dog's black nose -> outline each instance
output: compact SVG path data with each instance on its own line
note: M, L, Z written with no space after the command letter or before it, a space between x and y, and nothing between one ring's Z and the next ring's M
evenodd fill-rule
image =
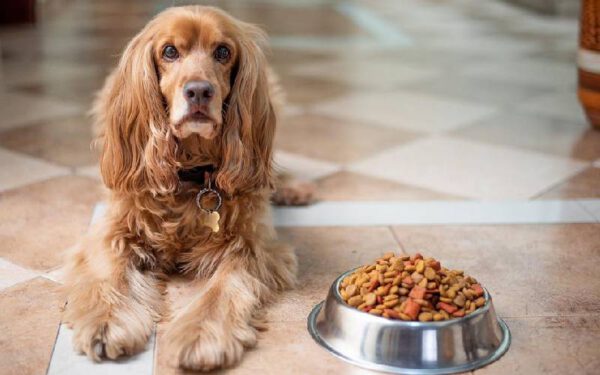
M183 89L185 98L189 104L194 105L205 104L209 102L214 95L215 91L213 86L210 82L206 81L190 81L185 84Z

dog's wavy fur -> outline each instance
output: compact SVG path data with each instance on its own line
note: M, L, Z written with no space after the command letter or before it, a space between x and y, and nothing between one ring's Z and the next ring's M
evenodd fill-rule
M155 17L127 46L115 71L110 75L95 104L93 112L100 135L100 168L103 179L110 192L107 214L77 246L68 258L65 287L67 298L64 320L74 329L74 348L97 361L104 357L111 359L143 350L156 322L164 316L167 309L164 305L165 279L170 273L182 272L197 278L207 279L193 301L170 320L166 334L166 351L178 367L200 370L231 366L240 360L244 348L253 346L257 340L256 320L261 308L278 291L295 284L296 258L290 247L277 241L269 217L269 195L273 185L272 146L277 117L274 106L274 87L271 83L263 48L264 34L256 27L239 21L214 8L195 6L169 9ZM172 18L209 19L233 36L238 50L229 93L223 104L223 122L213 140L207 140L195 135L178 140L169 125L168 108L159 85L159 73L153 52L155 32ZM194 200L201 186L179 182L177 170L204 164L215 164L215 184L224 196L219 233L213 233L201 224L201 213Z

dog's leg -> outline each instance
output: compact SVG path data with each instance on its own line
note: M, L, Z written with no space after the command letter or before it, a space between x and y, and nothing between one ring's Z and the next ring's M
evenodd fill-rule
M284 174L280 174L276 180L275 189L271 197L271 201L276 205L283 206L298 206L309 205L315 201L315 195L316 187L314 183L309 181L302 181L297 179L290 175Z
M125 238L109 240L105 235L106 231L99 230L87 236L68 258L65 285L67 303L63 319L74 331L73 342L75 349L98 361L103 357L114 359L122 355L129 355L143 350L153 329L153 323L158 320L162 306L162 297L159 282L151 275L136 268L132 259L133 251Z
M229 367L239 362L245 348L255 346L257 338L257 327L261 322L255 318L260 314L259 308L270 299L274 292L291 286L295 283L296 259L291 249L285 246L275 245L265 250L240 249L226 256L195 299L180 312L169 325L165 337L167 355L175 365L186 369L207 371L219 367Z

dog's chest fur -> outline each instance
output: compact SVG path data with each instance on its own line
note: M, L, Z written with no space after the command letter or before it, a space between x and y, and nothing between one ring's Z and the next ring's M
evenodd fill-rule
M179 192L175 195L152 200L147 197L143 200L143 209L126 210L127 206L133 204L141 208L141 202L131 201L122 203L121 220L126 220L137 233L136 237L130 239L136 245L132 247L136 255L138 265L142 268L151 269L168 273L175 272L186 272L209 273L227 252L229 243L256 237L257 227L262 226L264 214L268 205L268 191L258 192L230 199L224 198L219 213L221 217L219 221L220 230L216 233L204 224L204 213L196 204L195 198L199 188L193 187Z

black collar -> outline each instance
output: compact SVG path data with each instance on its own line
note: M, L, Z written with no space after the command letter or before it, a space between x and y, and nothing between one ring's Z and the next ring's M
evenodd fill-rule
M205 174L214 172L215 168L213 165L202 165L204 166L199 166L189 169L178 170L178 175L180 182L192 182L202 186L206 185L205 184Z

